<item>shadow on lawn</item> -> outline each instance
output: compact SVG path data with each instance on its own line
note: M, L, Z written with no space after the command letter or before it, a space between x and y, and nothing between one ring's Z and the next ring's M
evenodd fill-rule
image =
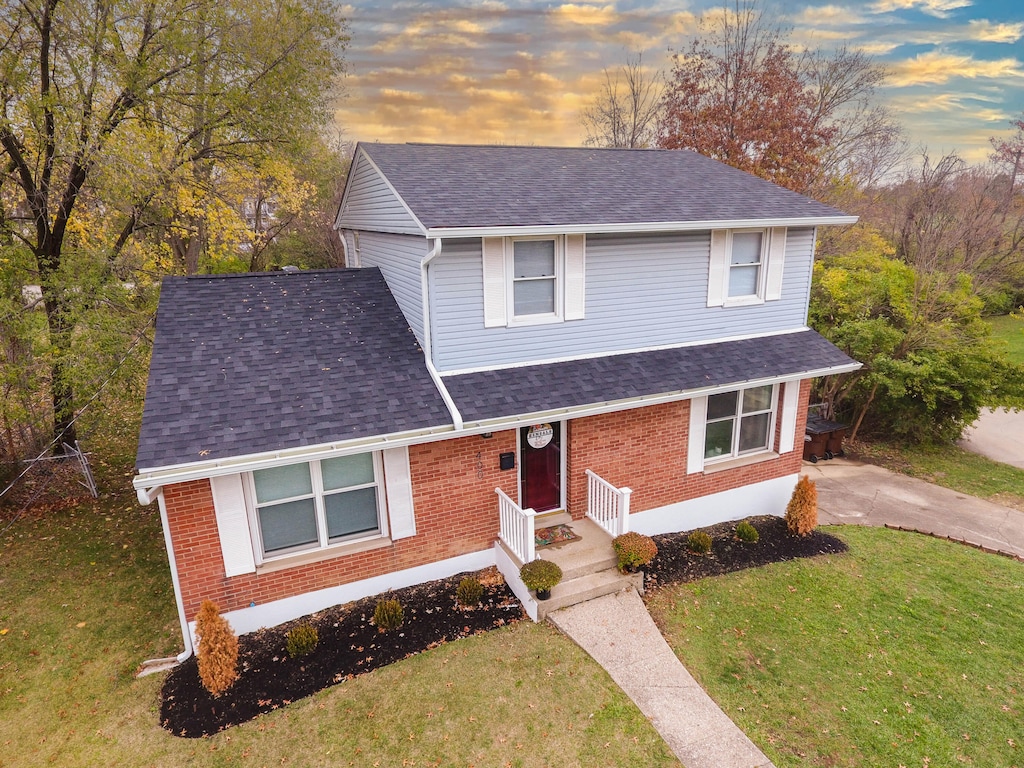
M195 657L170 672L162 688L161 724L174 734L191 738L212 734L312 694L324 688L455 639L497 628L524 619L522 607L494 568L478 574L485 590L479 606L468 609L460 607L455 595L462 574L341 605L286 624L239 637L239 679L216 699L201 684ZM757 544L745 544L735 539L733 522L702 529L713 537L712 553L696 556L686 549L686 533L655 536L659 554L646 570L648 587L655 588L791 559L847 551L844 542L819 530L806 537L790 536L781 517L749 518L761 534ZM289 658L286 649L286 633L301 621L315 625L320 639L315 651L301 658ZM381 633L371 621L376 605L383 597L396 597L404 608L404 624L395 631Z

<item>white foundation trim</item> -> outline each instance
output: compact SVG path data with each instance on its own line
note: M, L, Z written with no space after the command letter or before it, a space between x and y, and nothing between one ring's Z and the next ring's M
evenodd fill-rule
M337 586L319 590L229 612L223 614L236 634L244 634L265 627L271 627L324 609L388 591L448 577L462 572L480 570L495 564L494 549L489 549ZM190 621L189 627L194 637L195 623Z
M766 515L783 516L799 476L799 472L786 476L660 507L631 515L629 529L648 535L686 531L734 520L739 520L752 516Z

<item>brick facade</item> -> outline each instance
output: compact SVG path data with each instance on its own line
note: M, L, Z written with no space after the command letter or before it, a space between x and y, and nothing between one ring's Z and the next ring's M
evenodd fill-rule
M499 470L499 453L516 451L517 430L506 430L489 437L471 436L409 447L409 454L417 534L376 549L327 557L315 562L258 574L225 577L210 482L199 480L167 486L163 490L186 616L193 620L203 599L213 599L225 612L389 573L488 549L497 537L499 525L496 487L500 487L514 500L518 500L517 472ZM562 444L567 446L567 509L575 519L585 515L587 487L585 469L590 469L615 486L631 486L633 513L799 472L802 445L783 456L722 472L686 474L690 403L682 401L571 420ZM796 435L803 435L810 384L803 381L800 393Z
M230 578L225 576L210 483L205 479L165 487L164 494L186 616L193 621L202 600L211 598L224 612L245 608L252 602L263 603L488 549L494 543L499 527L496 487L500 487L514 499L517 495L516 472L499 471L498 453L515 450L516 431L507 429L488 438L474 436L409 447L409 454L417 535L396 541L385 547L349 554L341 554L311 563L262 574L247 574Z
M590 469L608 482L618 487L628 486L632 489L631 512L635 513L796 473L801 465L801 445L798 441L793 451L779 457L728 470L687 475L687 466L690 401L682 401L599 415L570 421L569 432L567 508L575 519L583 517L587 510L587 481L585 470ZM804 432L810 388L810 380L800 383L796 434L799 440ZM779 444L781 418L776 418L775 445ZM781 387L778 400L781 404L783 393Z

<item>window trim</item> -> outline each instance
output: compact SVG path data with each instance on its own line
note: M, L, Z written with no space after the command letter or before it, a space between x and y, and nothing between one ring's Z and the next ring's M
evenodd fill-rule
M505 239L507 257L505 261L506 307L508 308L507 327L513 327L564 322L565 258L565 237L560 235L548 236L538 235L533 236L509 237ZM515 243L529 241L543 241L552 242L554 246L554 275L550 278L515 278ZM515 283L529 280L535 281L540 279L553 280L554 311L550 312L521 315L515 314Z
M765 303L766 297L767 275L770 252L771 228L745 228L741 229L728 230L726 236L726 278L724 288L724 299L723 306L727 307L756 305ZM761 244L755 293L736 296L729 295L733 269L737 267L748 267L752 265L734 265L732 261L734 240L736 234L752 234L757 233L761 235Z
M730 452L714 457L707 457L707 428L710 421L705 408L703 423L703 467L707 469L716 465L774 453L776 427L779 416L779 383L768 385L760 385L719 392L707 396L708 400L715 395L728 394L738 394L737 400L740 412L731 416L734 426ZM764 386L771 386L772 390L769 409L752 412L748 416L758 415L767 412L769 416L765 446L741 452L738 450L740 435L739 425L744 415L742 411L742 393L748 390L758 389ZM716 418L714 422L726 421L726 418Z
M284 466L304 465L309 469L312 493L283 498L262 506L272 506L313 497L318 540L315 545L299 546L277 551L271 554L265 551L259 516L254 471L244 473L243 487L256 567L301 556L308 556L367 542L389 539L389 520L386 489L382 456L378 450L370 454L372 458L374 478L373 482L356 485L343 489L324 490L321 466L321 460L293 463ZM351 490L365 489L371 487L376 488L377 514L378 528L375 532L355 534L333 542L328 539L325 497Z

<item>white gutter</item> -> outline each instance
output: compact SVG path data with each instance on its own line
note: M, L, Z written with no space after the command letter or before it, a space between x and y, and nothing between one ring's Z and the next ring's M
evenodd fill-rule
M451 415L455 432L463 430L463 419L453 399L444 384L432 360L431 333L431 325L429 307L428 282L428 266L431 261L441 254L442 242L440 238L434 238L431 250L423 259L420 264L421 276L421 296L423 331L423 348L427 370Z
M172 579L173 588L178 612L184 646L185 650L176 657L177 663L181 663L193 655L194 651L192 636L186 616L184 606L173 544L170 533L168 516L164 500L164 494L156 487L158 505L160 512L162 526Z
M856 223L859 217L848 215L831 216L716 220L671 222L659 222L549 225L539 226L431 227L426 230L427 237L440 238L542 235L697 231L716 229L761 228L776 227L814 227L822 225L847 225Z

